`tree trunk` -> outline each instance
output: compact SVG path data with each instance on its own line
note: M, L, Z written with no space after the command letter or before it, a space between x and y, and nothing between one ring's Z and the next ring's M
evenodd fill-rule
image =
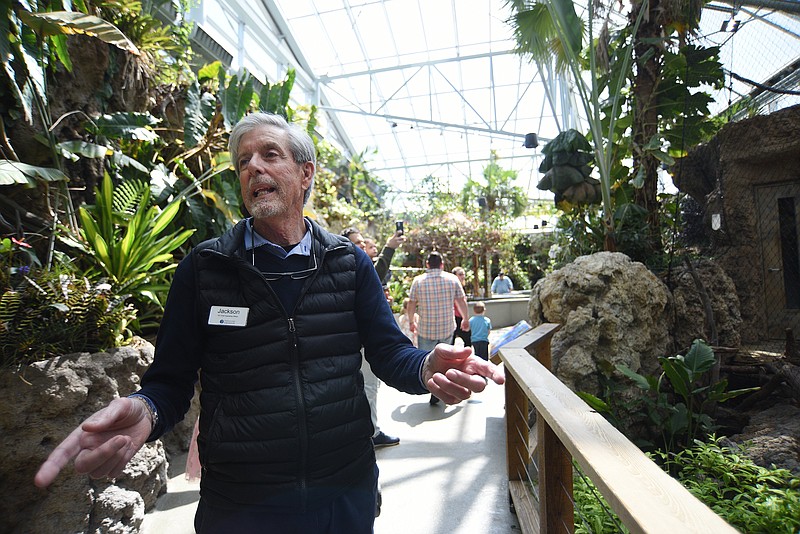
M638 173L640 168L644 176L643 187L635 189L634 202L646 210L650 244L654 250L659 250L661 246L657 193L658 193L658 173L659 161L651 154L644 153L643 149L658 131L659 114L658 109L658 83L661 76L663 55L660 48L653 42L661 36L661 27L656 23L660 0L651 0L648 5L650 10L640 25L637 34L634 38L634 51L635 71L633 89L635 116L633 127L633 150L634 172ZM631 16L634 22L639 11L632 11Z

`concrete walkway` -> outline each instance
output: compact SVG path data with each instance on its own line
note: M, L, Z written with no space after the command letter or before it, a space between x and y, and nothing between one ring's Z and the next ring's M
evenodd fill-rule
M429 405L429 396L408 395L382 384L378 394L379 425L386 434L400 437L401 443L397 446L377 450L383 501L382 511L375 524L374 534L500 534L521 532L515 517L509 510L507 484L505 472L504 399L503 387L490 383L485 392L455 406ZM159 499L155 511L146 515L142 532L146 534L192 534L194 513L198 496L198 483L187 484L182 473L185 457L178 457L171 466L168 493ZM492 333L492 339L504 333L503 329Z

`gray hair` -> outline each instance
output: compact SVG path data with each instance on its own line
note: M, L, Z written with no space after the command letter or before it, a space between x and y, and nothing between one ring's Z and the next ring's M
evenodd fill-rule
M300 165L310 162L316 167L316 150L313 141L307 131L297 124L287 122L285 118L276 114L259 112L247 115L240 120L231 131L228 144L231 161L233 162L237 176L239 175L238 153L241 140L244 135L262 126L269 126L284 130L287 134L290 151L295 162ZM304 195L304 203L308 202L313 186L313 175L312 180Z

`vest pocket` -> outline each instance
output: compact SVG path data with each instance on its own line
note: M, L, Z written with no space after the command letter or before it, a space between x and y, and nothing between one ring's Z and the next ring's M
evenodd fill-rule
M214 409L210 425L208 427L207 435L203 441L205 441L205 446L199 449L201 463L204 467L208 465L210 460L213 456L214 451L219 441L219 432L218 427L223 413L222 404L222 400L219 401Z

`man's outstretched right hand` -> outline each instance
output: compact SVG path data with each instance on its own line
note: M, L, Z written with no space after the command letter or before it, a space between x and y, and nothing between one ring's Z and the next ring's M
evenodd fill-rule
M74 459L75 471L81 474L86 474L96 479L105 477L114 478L120 475L126 465L146 441L151 432L151 416L142 402L129 398L121 398L113 400L109 405L90 416L56 447L39 469L34 480L36 487L47 488L67 464Z

